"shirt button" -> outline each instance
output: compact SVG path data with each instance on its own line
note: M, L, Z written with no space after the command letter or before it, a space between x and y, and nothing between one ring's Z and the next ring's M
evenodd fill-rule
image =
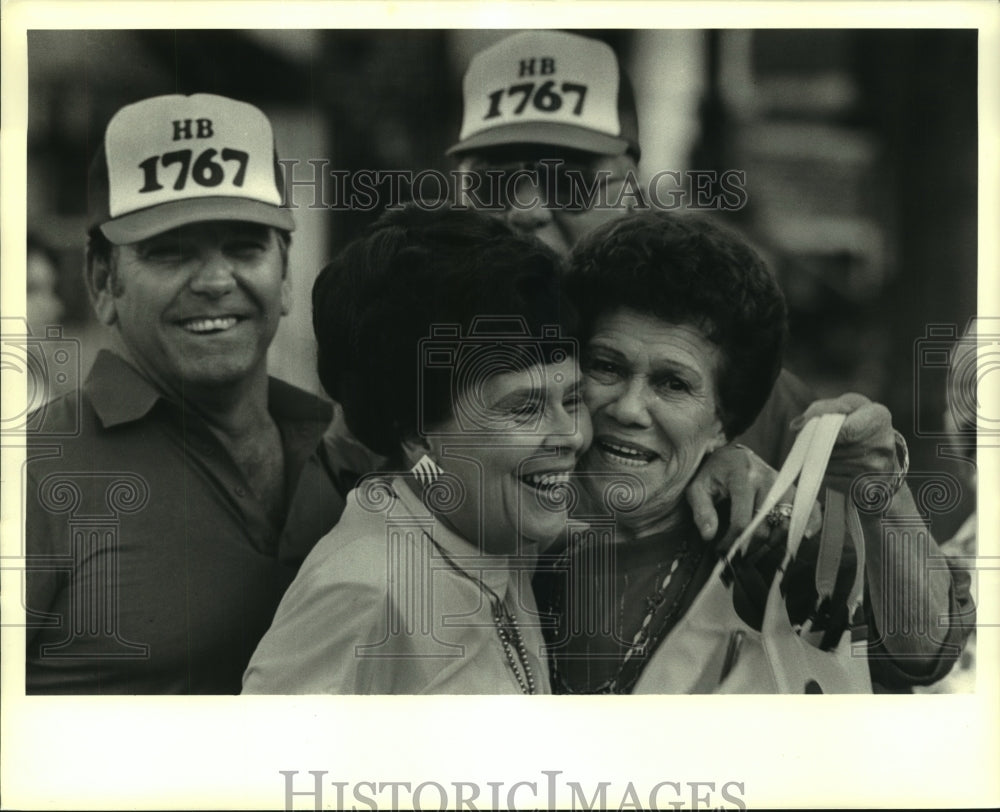
M245 497L247 492L243 487L238 486L233 490L237 496L241 498Z

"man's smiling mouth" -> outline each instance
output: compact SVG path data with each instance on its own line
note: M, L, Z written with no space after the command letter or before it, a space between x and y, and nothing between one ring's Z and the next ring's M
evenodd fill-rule
M211 318L203 317L191 319L180 322L180 326L187 331L196 334L207 334L227 331L236 325L241 320L235 316L212 317Z

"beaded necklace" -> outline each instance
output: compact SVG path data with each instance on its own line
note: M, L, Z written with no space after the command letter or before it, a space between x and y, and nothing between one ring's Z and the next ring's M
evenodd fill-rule
M659 641L672 627L693 579L698 571L704 550L694 550L692 555L690 538L685 538L682 547L673 557L664 575L660 578L653 592L645 598L646 612L633 635L631 642L619 661L618 667L613 675L587 692L593 693L629 693L639 678L647 658L656 647ZM563 690L569 693L575 693L573 686L567 684L554 660L551 664L554 682L558 682ZM572 552L568 550L564 555L564 565L568 567ZM562 616L563 607L557 605L556 612Z
M667 591L674 579L675 575L686 558L690 547L690 539L685 539L682 548L673 559L665 574L652 594L646 598L647 610L623 658L616 674L606 685L601 692L614 693L628 692L638 677L641 666L637 661L631 668L629 663L635 658L645 658L658 640L660 631L664 630L673 619L678 610L697 567L693 566L688 567L683 583L674 592L674 600L660 619L656 630L652 630L652 623L666 601ZM628 679L633 668L635 672L633 677Z
M492 619L509 666L523 694L536 694L535 678L529 662L527 651L516 619L508 608L505 601L491 588L480 579L475 577L458 566L436 541L425 533L427 537L435 546L441 555L453 570L476 585L489 600L492 608Z

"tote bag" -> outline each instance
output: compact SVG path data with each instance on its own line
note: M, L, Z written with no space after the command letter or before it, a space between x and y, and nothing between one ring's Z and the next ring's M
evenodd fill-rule
M718 564L692 605L655 651L633 689L633 693L736 693L740 694L867 693L873 692L863 645L852 645L849 627L835 644L824 650L819 647L819 635L811 633L807 627L792 627L780 588L781 578L798 551L812 506L819 492L829 458L845 414L815 417L804 426L774 484L754 518ZM789 522L785 556L770 586L760 631L747 624L734 609L732 579L724 576L736 555L746 552L756 529L796 479L798 484ZM846 537L854 545L857 557L854 579L848 598L848 612L851 617L862 599L864 571L864 541L856 512L841 493L827 489L824 522L814 576L819 602L831 597Z

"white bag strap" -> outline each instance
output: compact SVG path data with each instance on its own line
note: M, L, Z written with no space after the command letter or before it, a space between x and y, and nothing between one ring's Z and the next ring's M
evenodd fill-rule
M846 512L848 533L853 541L857 558L857 565L854 583L848 597L847 605L849 617L852 617L863 599L863 591L866 561L864 535L857 509L853 502L848 502Z
M863 598L865 559L865 542L862 528L856 507L844 493L828 488L826 492L823 530L820 541L815 577L817 597L816 606L817 610L825 599L832 598L838 575L845 539L849 540L856 552L856 566L854 580L846 602L849 616L853 615Z
M739 552L744 551L752 539L756 529L792 485L803 475L796 493L788 535L788 551L785 562L796 552L822 481L828 460L841 426L846 416L842 414L827 414L812 419L803 426L776 479L753 519L729 549L725 557L728 562ZM798 535L793 537L793 529Z
M756 514L748 525L727 551L725 558L728 562L738 553L744 551L752 539L754 531L763 522L782 496L795 482L800 472L815 430L815 421L810 421L800 431L768 494L759 506Z
M840 414L829 414L815 418L816 428L802 467L789 524L787 549L785 563L795 556L802 538L814 503L819 493L829 458L846 415Z
M824 506L824 520L819 545L815 577L815 584L817 595L817 608L833 595L840 564L844 542L844 534L847 527L845 514L846 500L843 494L827 487Z

